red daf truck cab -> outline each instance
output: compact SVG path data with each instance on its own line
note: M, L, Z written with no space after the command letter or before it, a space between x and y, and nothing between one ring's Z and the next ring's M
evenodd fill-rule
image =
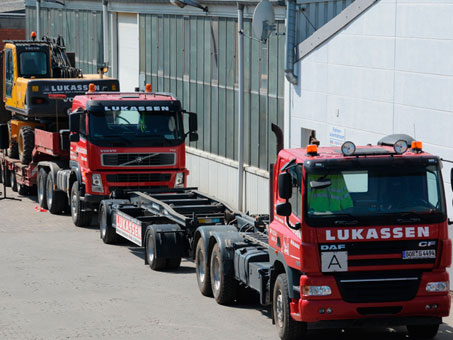
M197 140L197 118L195 114L184 111L179 101L172 94L147 92L125 93L99 92L89 92L84 95L74 97L73 101L72 112L69 116L69 163L60 166L47 162L41 163L37 182L39 203L53 212L61 210L62 206L59 202L69 199L69 205L74 223L79 226L87 225L91 219L91 213L97 210L101 201L109 197L112 192L118 193L122 190L138 190L185 187L188 173L185 164L185 139L188 134L191 141ZM188 115L188 130L184 129L184 114ZM48 176L52 179L50 186Z
M283 280L276 279L273 291L274 316L281 338L288 340L311 325L340 328L365 325L406 325L410 334L429 339L436 334L442 317L448 316L450 308L449 277L446 268L450 266L452 257L451 241L448 237L448 223L443 182L441 173L442 163L440 159L423 151L421 142L409 142L405 140L382 141L376 146L355 147L351 142L344 143L342 148L309 146L305 149L287 149L280 152L274 169L273 212L274 218L269 226L269 244L273 250L270 255L276 274L286 272ZM290 312L285 314L285 304Z

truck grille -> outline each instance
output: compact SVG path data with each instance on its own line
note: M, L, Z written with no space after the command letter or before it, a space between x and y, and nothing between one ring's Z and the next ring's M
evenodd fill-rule
M155 166L171 166L176 164L176 157L175 153L117 153L113 154L102 154L102 166L121 166L132 167Z
M417 265L434 266L436 258L403 258L403 252L410 250L432 250L437 251L438 240L422 240L430 244L426 246L420 246L420 240L405 240L401 241L362 242L357 242L343 243L344 248L341 250L346 250L348 255L348 267L350 271L362 270L360 267L389 266ZM322 245L320 245L320 252L322 252Z
M398 271L394 272L388 272L348 273L336 274L335 278L342 297L346 302L353 303L369 303L384 302L407 301L415 297L419 287L421 278L421 273L412 271Z
M156 173L148 174L137 174L133 173L131 174L114 174L116 175L111 174L106 176L108 182L121 183L130 182L128 183L147 182L168 182L171 178L171 174L154 174Z

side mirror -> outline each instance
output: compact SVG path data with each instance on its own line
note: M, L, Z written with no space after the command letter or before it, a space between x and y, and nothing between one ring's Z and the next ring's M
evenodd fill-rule
M189 135L189 140L190 142L194 142L198 141L199 137L197 133L195 132L190 132Z
M1 124L0 127L0 149L7 149L9 146L9 136L7 124Z
M189 132L196 132L198 130L197 115L194 113L189 113Z
M72 142L79 142L80 140L80 135L78 133L74 133L69 136L69 141Z
M292 178L290 174L286 172L284 172L279 175L278 180L278 188L279 196L284 199L290 199L292 195Z
M286 203L280 203L276 205L276 213L281 216L289 217L290 216L292 212L292 208L290 203L288 202L284 202Z
M79 133L80 129L80 112L74 112L69 115L69 128L71 132L75 133Z

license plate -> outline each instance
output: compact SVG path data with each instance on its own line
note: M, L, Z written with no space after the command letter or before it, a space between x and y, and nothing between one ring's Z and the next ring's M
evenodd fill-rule
M432 249L428 250L407 250L403 251L402 256L403 259L421 259L432 258L436 258L436 250Z

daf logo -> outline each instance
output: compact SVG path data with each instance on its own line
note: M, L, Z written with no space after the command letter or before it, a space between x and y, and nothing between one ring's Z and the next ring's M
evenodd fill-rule
M423 241L419 242L418 246L421 247L429 247L434 246L436 245L436 241Z
M321 245L320 248L322 251L335 250L339 250L346 249L346 245L344 244L331 244L329 245Z

